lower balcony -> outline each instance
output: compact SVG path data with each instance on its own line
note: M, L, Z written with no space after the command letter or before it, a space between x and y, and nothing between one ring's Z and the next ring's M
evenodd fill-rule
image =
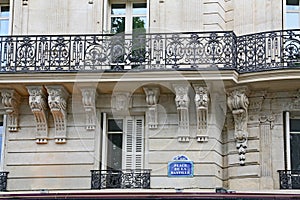
M137 169L133 170L132 169L128 170L91 170L91 189L115 189L119 188L124 189L128 188L132 189L137 188L146 189L150 189L150 178L151 170L147 169Z
M280 184L280 189L300 189L300 170L278 170L279 174Z

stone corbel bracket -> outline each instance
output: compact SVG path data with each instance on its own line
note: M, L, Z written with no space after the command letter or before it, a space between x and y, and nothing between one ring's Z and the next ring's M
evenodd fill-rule
M48 98L48 104L50 109L53 116L55 127L55 141L57 144L61 144L66 143L67 115L67 101L69 94L65 89L63 86L46 86L47 91L49 95Z
M34 114L35 119L36 123L36 143L41 144L46 144L48 141L48 112L47 99L46 92L43 86L27 86L27 89L29 93L29 104L33 114Z
M158 126L158 120L157 105L160 93L160 89L157 87L143 87L144 91L146 95L146 101L148 105L149 116L149 120L148 125L149 129L156 129Z
M234 119L234 125L235 129L234 133L234 137L236 141L236 146L239 152L239 155L240 165L244 165L245 163L245 156L247 145L248 134L247 130L248 116L248 111L249 101L247 96L248 92L248 88L246 87L237 87L229 90L228 95L227 103L229 108L232 112Z
M8 117L7 123L8 131L13 132L17 132L19 127L19 107L21 100L21 96L13 89L3 89L1 90L2 102L3 104L5 109L8 116Z
M210 99L209 96L208 88L198 84L194 84L193 86L195 91L195 99L194 99L196 107L197 121L197 141L200 142L206 142L208 138L209 137L202 137L207 135L208 121L208 108Z
M179 84L174 84L173 86L176 94L175 101L177 107L178 115L178 140L180 142L189 142L189 132L189 104L190 100L189 95L189 85ZM186 138L184 139L182 141L182 138Z
M96 126L96 99L97 93L96 88L93 88L87 87L85 88L81 88L82 96L82 101L86 114L86 130L91 131L95 130Z

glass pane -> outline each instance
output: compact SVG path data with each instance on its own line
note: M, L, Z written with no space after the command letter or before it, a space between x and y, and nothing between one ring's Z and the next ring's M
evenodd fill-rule
M286 5L299 5L299 0L286 0Z
M112 4L111 14L114 15L125 15L126 13L126 8L125 4Z
M108 150L107 161L107 165L108 169L114 169L118 170L122 169L122 141L123 135L121 134L108 134Z
M299 13L286 13L286 28L288 29L292 29L299 28Z
M145 31L145 30L147 26L147 18L145 17L133 17L133 20L132 29L140 29L141 31Z
M3 17L9 17L9 6L1 6L1 15L0 16Z
M133 15L146 15L147 13L147 4L145 3L134 3L133 6Z
M8 19L6 20L0 20L0 35L7 35L8 33L9 24L9 20Z
M115 119L109 119L108 122L108 131L111 132L122 132L123 130L123 121L122 119L118 119L114 120Z
M112 17L111 20L111 32L115 34L116 33L120 33L125 31L125 17Z
M290 141L291 147L290 151L291 155L291 166L292 170L300 170L300 150L299 146L300 140L300 134L291 134L290 137Z
M290 119L290 131L293 132L300 132L300 119Z
M0 122L0 154L1 152L0 157L0 163L1 161L2 147L2 142L3 144L2 140L3 142L3 122Z
M287 5L286 8L288 11L291 10L298 10L299 8L299 6L297 6Z

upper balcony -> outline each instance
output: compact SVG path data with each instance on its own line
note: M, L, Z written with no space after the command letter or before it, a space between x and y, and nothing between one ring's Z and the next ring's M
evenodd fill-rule
M223 70L225 69L234 70L240 73L264 71L268 70L290 68L294 68L300 66L300 30L289 30L285 31L280 31L266 32L248 35L237 36L232 32L204 32L182 33L161 33L121 35L42 35L30 36L26 35L18 36L0 36L0 73L24 73L47 72L83 72L106 71L121 71L134 70L138 71L153 70Z

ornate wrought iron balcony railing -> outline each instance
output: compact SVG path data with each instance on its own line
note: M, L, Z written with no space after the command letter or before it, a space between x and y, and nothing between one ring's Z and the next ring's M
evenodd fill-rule
M279 31L267 32L241 36L237 36L232 32L167 33L148 34L90 35L54 36L56 35L44 36L0 36L0 73L11 73L18 72L22 73L35 72L87 72L93 71L148 70L166 70L170 69L181 70L193 70L232 69L241 73L261 71L286 68L297 67L300 62L300 30L290 30L286 31Z
M145 169L136 169L134 170L91 170L91 189L98 189L119 188L136 188L149 189L150 187L150 178L151 170Z
M278 170L279 174L280 184L280 189L300 189L300 170Z

